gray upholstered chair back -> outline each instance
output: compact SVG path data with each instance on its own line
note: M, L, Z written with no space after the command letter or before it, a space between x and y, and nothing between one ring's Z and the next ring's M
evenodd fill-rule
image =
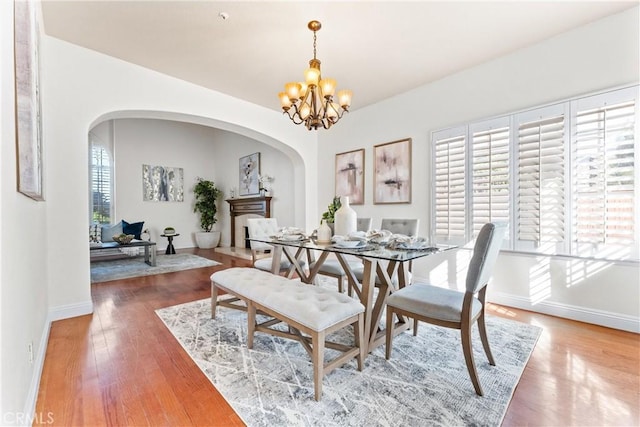
M382 219L381 225L381 229L390 231L394 234L401 234L409 236L417 236L419 227L419 219Z
M270 236L277 234L278 230L277 218L252 218L247 220L248 234L250 238L267 238ZM272 249L272 246L266 243L250 241L251 250L257 250L261 251L265 250Z
M372 222L372 218L357 218L357 231L361 231L368 232L371 228Z
M499 223L488 223L483 226L476 240L473 255L469 265L466 281L466 291L476 293L486 285L491 277L503 240L507 225L505 222Z

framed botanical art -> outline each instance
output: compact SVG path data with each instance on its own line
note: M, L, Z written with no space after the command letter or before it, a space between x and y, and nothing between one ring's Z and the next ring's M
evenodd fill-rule
M411 203L411 138L399 140L374 146L374 204L388 204Z
M260 157L260 152L241 157L239 161L239 195L242 196L259 194Z
M364 204L364 148L352 151L346 152L336 154L335 165L335 196L348 196L351 204L356 205Z
M17 191L35 200L43 200L42 142L40 92L39 81L39 29L35 2L31 0L14 1L14 18L15 34L14 39L15 59L16 131L17 177Z

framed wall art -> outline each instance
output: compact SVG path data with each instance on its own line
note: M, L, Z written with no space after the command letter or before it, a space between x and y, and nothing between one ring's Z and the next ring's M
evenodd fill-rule
M399 140L374 146L374 204L388 204L411 203L411 138Z
M336 154L335 165L335 196L348 196L351 205L357 205L364 204L364 149L357 150Z
M35 200L43 201L42 140L42 129L39 78L39 26L37 15L36 3L31 0L14 1L14 18L15 34L14 38L15 60L16 144L17 166L17 191Z
M142 173L143 183L143 201L157 201L180 202L184 202L184 177L183 168L162 166L143 165Z
M242 196L259 194L260 157L260 152L241 157L239 161L239 195Z

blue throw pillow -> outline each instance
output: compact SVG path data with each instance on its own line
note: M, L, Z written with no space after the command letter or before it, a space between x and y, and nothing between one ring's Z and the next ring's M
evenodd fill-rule
M101 236L102 242L113 242L113 235L118 235L123 233L123 228L121 222L114 225L103 225L101 229Z
M143 228L144 222L131 223L131 224L127 222L124 220L122 220L123 233L126 234L133 234L135 239L141 240L141 235Z

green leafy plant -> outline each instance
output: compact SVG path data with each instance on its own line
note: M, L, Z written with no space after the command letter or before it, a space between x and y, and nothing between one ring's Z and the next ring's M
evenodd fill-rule
M222 191L216 187L213 181L198 178L198 181L194 188L195 199L194 212L199 213L200 215L200 225L203 231L210 232L213 226L217 221L216 216L217 211L216 202L218 198L222 195Z
M334 217L335 213L341 206L341 204L340 197L336 196L334 196L332 203L328 205L328 210L322 214L322 218L323 220L327 220L328 223L334 223Z

